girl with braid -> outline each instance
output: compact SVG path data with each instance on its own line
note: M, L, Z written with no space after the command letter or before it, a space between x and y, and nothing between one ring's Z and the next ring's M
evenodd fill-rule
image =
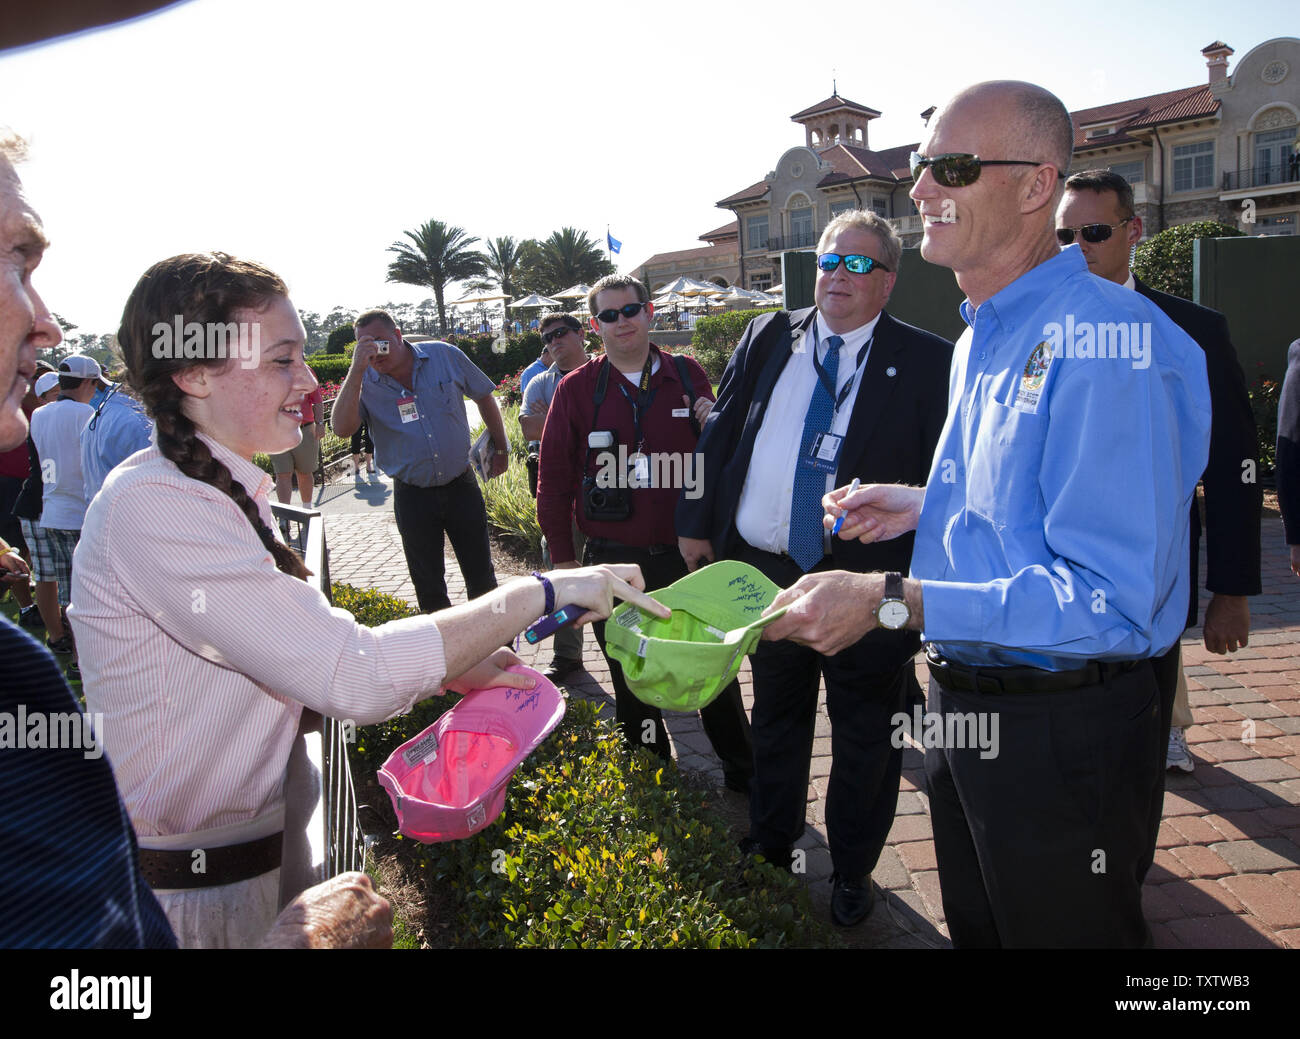
M113 470L87 514L74 568L71 615L79 646L88 713L103 715L101 734L141 847L141 863L184 947L255 945L277 915L286 767L304 705L325 715L370 724L402 713L445 688L461 690L491 685L532 686L532 677L502 672L518 658L500 647L544 612L547 603L585 605L588 619L608 617L615 595L665 616L667 611L644 595L640 571L634 566L597 567L517 579L467 604L366 629L303 580L308 574L300 558L277 537L268 502L272 478L252 463L254 453L287 451L299 442L302 400L317 384L303 357L305 331L280 277L256 264L217 253L179 256L157 263L139 280L126 305L118 335L132 384L157 425L156 443Z

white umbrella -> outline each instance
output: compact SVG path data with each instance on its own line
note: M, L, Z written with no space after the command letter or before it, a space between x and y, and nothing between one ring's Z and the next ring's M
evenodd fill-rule
M559 300L539 295L534 293L526 297L508 304L510 308L515 309L549 307L557 307L562 305Z
M652 300L652 302L656 308L663 306L678 306L684 304L689 301L689 298L677 292L666 292Z
M486 294L482 295L466 297L453 301L451 305L457 305L481 303L499 301L509 299L508 295L500 294Z
M590 286L583 283L579 283L561 292L554 293L554 298L559 299L573 299L584 298L590 293Z

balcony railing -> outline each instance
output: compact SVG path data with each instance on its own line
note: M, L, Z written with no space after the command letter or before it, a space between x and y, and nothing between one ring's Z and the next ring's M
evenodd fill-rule
M887 218L888 221L899 234L914 234L923 232L923 223L920 215L915 214L901 217Z
M776 252L795 249L811 249L816 245L820 235L819 231L809 231L783 236L769 237L767 241L767 248L769 252Z
M1277 164L1255 167L1237 171L1224 171L1222 191L1230 191L1300 182L1300 162L1288 160Z

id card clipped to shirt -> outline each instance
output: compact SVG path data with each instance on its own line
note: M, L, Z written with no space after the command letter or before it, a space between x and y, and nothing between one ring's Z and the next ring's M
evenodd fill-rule
M843 440L841 436L827 432L818 434L813 437L808 449L799 460L800 466L812 469L818 472L833 474L837 472Z
M397 405L402 423L406 423L418 421L419 417L416 398L413 396L407 396L397 398Z

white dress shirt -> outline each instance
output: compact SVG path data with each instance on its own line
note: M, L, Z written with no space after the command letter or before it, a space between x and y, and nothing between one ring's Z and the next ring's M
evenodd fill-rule
M794 347L794 355L786 364L774 386L755 444L747 476L739 500L736 519L739 535L752 546L773 553L787 553L793 486L806 413L818 380L811 347L815 347L818 359L824 366L830 333L818 315ZM842 335L836 384L836 398L848 381L854 381L850 392L835 414L829 432L843 438L847 432L868 357L857 367L857 352L870 341L880 315L869 322ZM837 474L827 473L826 490L834 489Z

